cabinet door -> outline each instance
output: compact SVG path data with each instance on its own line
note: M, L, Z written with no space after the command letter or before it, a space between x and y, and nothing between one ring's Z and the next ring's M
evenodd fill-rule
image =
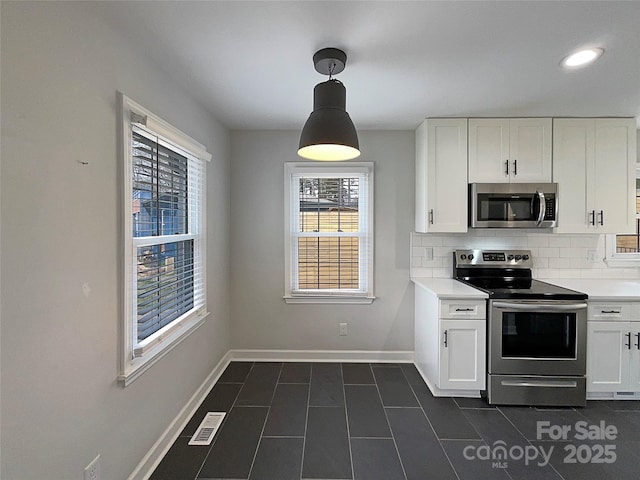
M515 183L542 183L551 182L552 178L551 144L552 122L550 118L530 118L526 119L511 119L509 123L509 164L510 182Z
M630 332L630 322L623 322L605 321L603 322L588 322L587 339L587 390L591 392L608 392L627 391L629 379L629 351L627 345L628 338L626 334Z
M485 358L486 322L477 320L440 320L440 362L439 389L466 389L481 390L485 388L486 370L486 362Z
M553 119L553 180L558 183L559 213L557 233L617 233L634 232L635 202L635 162L636 148L635 123L634 119Z
M635 392L640 392L640 321L634 321L630 323L631 342L629 354L629 384L628 391Z
M595 198L594 198L596 225L598 233L635 233L635 165L636 157L635 148L636 138L635 121L631 119L596 119L595 124Z
M593 174L595 157L595 123L593 119L553 119L553 179L558 185L558 233L595 233L595 225L593 195L595 188L595 178Z
M428 119L416 130L416 232L466 232L468 223L467 180L467 119Z
M469 161L468 165L469 173L469 183L490 183L494 182L509 183L510 162L509 145L510 140L509 129L509 119L469 119Z

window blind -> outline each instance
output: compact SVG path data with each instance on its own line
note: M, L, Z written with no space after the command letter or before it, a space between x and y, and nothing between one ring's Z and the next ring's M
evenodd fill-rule
M364 295L369 291L370 227L371 219L369 207L368 176L367 169L355 169L351 172L328 169L309 172L303 171L292 175L290 187L291 214L290 218L292 259L291 266L291 292L300 295L321 293L325 295Z
M134 356L140 356L153 344L154 336L170 329L173 322L204 305L204 288L203 269L199 235L202 230L202 204L204 196L204 165L202 161L174 147L140 126L136 125L131 128L132 184L132 232L135 251L135 285L136 299L135 310L136 326Z

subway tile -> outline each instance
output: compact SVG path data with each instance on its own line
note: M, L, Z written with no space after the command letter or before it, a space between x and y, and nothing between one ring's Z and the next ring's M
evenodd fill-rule
M376 385L345 385L345 389L349 435L352 437L390 437L391 434Z
M312 479L351 479L352 475L349 445L345 412L344 408L328 407L309 407L307 423L307 430L303 461L302 477Z
M557 247L540 247L538 250L538 255L542 256L543 257L554 258L558 258L560 249Z
M355 439L351 438L351 447L353 462L353 476L354 480L405 480L403 469L398 456L394 443L392 439Z
M341 366L339 363L314 363L312 366L311 381L311 386L309 402L309 406L337 406L344 407L344 397Z
M207 458L198 476L200 478L248 478L251 467L268 411L267 407L236 407L227 415Z

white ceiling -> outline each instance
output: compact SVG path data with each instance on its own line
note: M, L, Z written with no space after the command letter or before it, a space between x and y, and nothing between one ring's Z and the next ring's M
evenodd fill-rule
M312 109L313 85L327 79L313 70L312 54L322 47L338 47L349 55L345 71L337 76L347 87L347 109L358 129L414 129L426 116L640 116L640 1L471 1L201 1L87 2L89 7L137 45L198 98L222 123L233 129L300 129ZM605 55L593 65L568 72L558 64L566 54L587 45L605 48Z

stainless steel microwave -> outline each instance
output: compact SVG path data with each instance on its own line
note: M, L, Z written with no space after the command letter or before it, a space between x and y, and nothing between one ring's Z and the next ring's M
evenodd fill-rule
M469 187L469 225L473 228L552 228L557 226L558 199L556 183L471 183Z

